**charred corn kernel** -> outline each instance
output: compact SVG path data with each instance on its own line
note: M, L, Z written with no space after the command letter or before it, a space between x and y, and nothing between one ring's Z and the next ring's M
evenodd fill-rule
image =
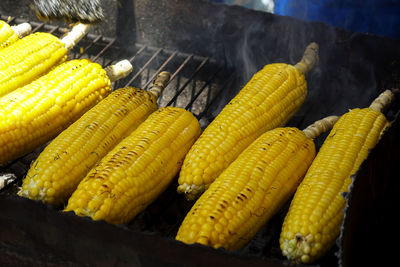
M122 224L131 220L148 205L157 198L160 193L164 190L175 176L181 166L184 156L200 133L200 127L196 118L189 112L181 108L167 107L156 111L147 118L139 127L123 140L96 165L81 182L69 200L65 211L71 211L80 216L88 216L95 220L103 220L115 224Z
M13 30L9 24L8 24L4 21L0 20L0 49L4 48L15 42L19 39L18 36Z
M22 188L18 195L54 205L60 205L66 202L79 183L100 159L104 157L113 147L134 130L153 112L157 109L157 99L161 91L169 81L169 73L162 72L156 80L154 87L147 91L131 87L117 89L87 112L79 119L59 135L46 147L33 164L23 181ZM90 209L94 209L95 202L91 202ZM95 189L99 186L97 182L92 184ZM63 182L63 186L56 185ZM155 91L156 87L161 90Z
M214 120L205 130L193 146L186 157L180 173L177 191L185 194L188 199L196 199L240 153L258 137L268 130L284 125L299 108L305 100L307 92L304 73L308 71L317 61L318 44L313 43L308 47L302 60L296 66L280 63L267 65L262 70L255 74L249 82L226 106Z
M306 174L304 179L297 190L283 224L280 239L280 245L282 252L287 258L298 262L309 263L321 257L327 250L331 248L340 232L340 226L344 216L342 211L346 202L342 195L343 192L347 192L351 183L351 175L355 173L368 154L369 149L373 148L378 141L383 130L388 125L385 116L379 110L391 101L387 101L387 103L376 109L374 103L370 108L354 109L343 115L334 126Z
M58 37L48 33L39 32L28 35L12 45L0 50L0 96L3 96L16 89L27 84L49 71L54 66L66 60L67 51Z
M4 164L31 151L36 147L50 140L66 128L100 100L111 92L110 81L106 74L99 64L90 62L88 59L69 61L60 65L47 74L29 84L14 91L0 98L0 164ZM80 108L76 109L79 103Z
M337 118L330 117L315 127L312 135L305 131L301 131L295 128L276 128L265 133L253 142L211 185L196 202L185 218L177 233L176 239L189 244L198 243L216 248L223 247L228 250L235 250L240 249L248 243L265 223L278 211L294 192L310 165L315 155L315 145L311 139L332 127Z

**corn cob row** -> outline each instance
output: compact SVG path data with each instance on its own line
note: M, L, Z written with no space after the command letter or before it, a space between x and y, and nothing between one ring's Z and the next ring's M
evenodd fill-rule
M2 49L14 43L21 38L29 34L31 30L31 25L28 23L23 23L15 26L11 26L7 23L4 21L0 20L0 49Z
M188 199L196 199L231 162L235 160L242 151L263 133L271 129L284 125L300 107L306 98L307 88L304 74L311 69L318 60L318 45L314 42L307 47L302 60L294 66L282 63L271 64L266 66L254 76L235 98L231 100L211 124L207 127L191 149L186 157L180 173L178 191L185 194Z
M31 151L38 146L47 142L53 138L77 119L89 109L111 92L110 81L107 74L114 78L118 78L112 73L113 68L102 69L100 65L92 62L86 59L80 60L72 60L59 65L47 74L29 84L14 91L0 98L0 164L4 164L21 156ZM123 61L127 64L126 75L133 69L128 61Z
M115 224L122 224L128 222L155 200L158 196L168 185L178 172L185 155L201 131L199 123L191 113L181 108L167 107L158 110L152 114L134 131L105 156L88 174L80 184L69 200L65 211L71 211L80 216L89 216L95 220L103 220Z
M54 139L44 150L35 161L23 181L22 188L18 195L54 205L60 205L66 202L79 183L100 159L104 157L111 149L134 130L152 113L158 109L157 100L162 91L169 81L170 76L169 72L162 72L156 79L152 88L148 91L131 87L117 89L87 112L78 120Z
M315 123L303 131L293 128L276 128L265 133L257 139L219 176L196 202L184 220L177 234L176 239L189 244L198 243L216 248L223 247L228 250L235 250L240 249L248 243L265 223L278 211L294 192L297 186L305 174L315 155L315 146L312 139L331 128L339 117L331 116Z
M332 247L340 231L340 227L344 215L342 211L346 202L342 195L343 191L347 193L351 180L350 176L354 174L367 156L369 150L375 146L388 123L385 117L380 111L391 102L393 95L389 90L382 94L373 102L369 108L359 109L354 109L343 115L334 126L297 190L283 224L280 239L280 245L283 253L288 259L304 263L310 263L321 257L328 249Z
M23 38L11 45L5 48L0 50L0 97L5 95L12 91L29 83L43 75L55 66L65 61L67 57L67 51L84 36L88 29L89 25L77 24L62 40L49 33L39 32L31 34Z

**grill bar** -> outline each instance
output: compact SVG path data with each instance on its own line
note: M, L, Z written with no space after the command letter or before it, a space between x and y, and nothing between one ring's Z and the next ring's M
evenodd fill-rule
M188 63L192 58L193 60L193 55L189 55L189 57L188 55L184 61L171 76L170 81L174 80L174 79L179 73Z
M204 110L198 116L198 118L203 118L209 110L210 107L217 104L217 102L222 93L227 87L233 83L236 77L236 73L235 72L231 72L233 73L230 73L228 79L222 84L220 88L215 94L212 98L211 102L210 99L207 99L207 103ZM210 94L208 94L208 97L210 97Z
M147 47L148 46L142 46L133 57L128 60L132 63L133 63L137 56L141 54Z
M200 64L192 74L188 80L180 89L174 97L168 102L167 106L171 105L177 100L178 96L182 93L189 83L193 80L197 73L201 72L200 71L205 65L208 61L209 60L208 58L204 58L202 62Z
M83 48L82 53L81 52L79 56L78 54L76 58L82 58L85 53L94 45L101 39L102 39L102 36L97 36L90 44Z
M139 76L149 65L163 49L161 48L157 50L145 64L128 82L126 85L127 86L131 85L133 81L135 81Z
M39 24L34 28L32 29L32 33L36 32L45 25L45 23L41 23Z
M221 68L219 68L206 82L194 96L194 98L192 95L192 98L188 105L184 108L190 110L191 109L194 103L200 95L211 83L216 77L218 73L223 69ZM194 92L194 91L195 90L191 91Z
M115 43L116 39L115 38L111 40L110 40L106 46L91 60L96 61L97 61L101 55L103 55L107 50L108 49Z

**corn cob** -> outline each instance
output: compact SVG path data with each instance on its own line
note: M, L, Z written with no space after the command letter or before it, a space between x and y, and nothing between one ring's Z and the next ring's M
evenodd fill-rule
M33 0L32 7L36 14L39 19L47 21L48 20L60 19L73 22L79 21L85 23L96 23L101 22L104 18L103 12L100 4L100 0L55 0Z
M4 164L31 151L35 148L49 141L62 131L103 98L111 92L110 81L111 77L119 78L112 73L115 69L111 67L103 70L99 64L84 60L72 60L59 65L47 74L29 84L14 91L0 98L0 164ZM127 66L126 74L130 72L132 67L129 62L123 61Z
M80 184L69 200L65 211L71 211L80 216L89 216L95 220L104 220L110 223L117 224L127 223L156 199L161 192L165 189L178 172L185 155L201 131L198 121L191 113L181 108L167 107L158 110L152 114L134 131L105 156L88 174Z
M263 225L278 211L294 192L307 170L315 155L315 146L312 140L323 132L331 128L339 117L332 116L316 122L303 131L291 127L281 128L276 128L265 133L253 142L211 185L196 202L184 220L177 234L176 239L189 244L198 243L216 248L223 247L228 250L235 250L240 249L249 242Z
M340 226L344 216L342 211L346 202L342 195L343 191L347 193L351 180L350 176L354 174L367 156L369 150L375 146L388 123L384 115L380 112L384 106L389 104L394 95L389 91L385 91L369 108L359 109L354 109L343 115L334 126L309 169L295 194L283 224L280 239L280 244L282 252L288 259L304 263L310 263L321 257L328 249L332 247L340 231Z
M185 194L188 199L196 199L231 162L235 160L238 155L259 136L268 130L284 125L300 107L306 98L307 88L304 74L311 69L318 59L318 47L317 43L311 43L307 48L302 60L294 66L282 63L270 64L254 75L247 85L230 102L204 131L191 149L186 157L180 173L178 191Z
M12 91L29 83L43 75L55 66L65 61L67 57L67 51L72 48L74 44L82 38L88 29L88 25L78 24L61 40L55 36L49 33L39 32L31 34L23 38L11 45L5 48L0 50L0 97L5 95Z
M169 72L162 72L155 81L153 87L148 91L130 87L117 89L91 109L78 120L54 139L44 150L35 161L23 181L22 188L18 195L54 205L59 205L66 202L79 183L100 159L104 157L111 149L134 130L153 112L158 108L157 99L168 82L170 77Z
M29 34L31 30L31 25L28 23L23 23L15 26L11 26L4 21L0 20L0 49L2 49L14 43L21 38Z

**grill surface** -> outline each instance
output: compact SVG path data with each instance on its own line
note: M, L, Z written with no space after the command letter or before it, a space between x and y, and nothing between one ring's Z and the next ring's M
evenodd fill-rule
M169 106L175 106L184 108L192 112L199 120L203 129L212 119L212 108L221 93L235 78L234 70L227 67L210 58L153 47L139 44L135 44L134 49L130 47L129 51L117 43L116 38L110 38L100 35L88 33L68 54L68 59L88 58L104 67L113 64L122 59L128 59L133 66L133 72L125 78L113 83L113 90L123 87L132 86L148 90L156 76L162 71L169 71L171 75L170 81L158 100L160 107ZM15 174L19 183L28 170L31 162L35 159L45 146L45 145L0 169L0 173ZM1 19L13 24L28 22L32 25L32 33L40 31L47 32L59 37L65 34L70 29L41 22L29 21L1 15ZM15 180L11 174L9 181ZM1 191L7 190L7 186Z
M220 95L229 86L234 83L236 77L234 69L230 68L210 58L138 44L128 51L117 43L116 39L89 33L68 53L69 59L88 58L104 66L110 65L119 60L127 58L132 63L134 70L129 76L116 82L113 87L114 89L127 86L134 86L147 90L158 73L164 70L170 71L172 75L170 82L159 99L160 107L169 105L181 107L191 111L199 120L203 129L213 118L213 108L217 102ZM161 196L143 212L127 225L129 229L140 232L155 233L173 240L180 224L193 204L176 193L177 184L176 179ZM267 255L284 260L281 256L277 241L279 237L280 229L284 216L288 207L286 207L266 225L241 253L243 255L263 256ZM14 174L10 182L0 193L8 195L15 195L30 165L44 148L45 144L31 153L0 169L0 174ZM33 32L40 31L48 32L60 37L69 30L63 27L36 22L17 19L12 17L0 16L4 20L13 23L29 22L32 26ZM333 250L322 262L335 261ZM56 210L55 206L50 208Z
M156 76L162 71L168 71L172 74L169 85L164 91L159 100L160 107L170 105L184 108L192 112L199 119L206 119L208 109L219 94L229 83L234 78L234 74L232 70L210 58L159 48L139 44L135 44L133 51L129 46L129 51L122 45L118 44L117 39L89 33L70 51L68 55L69 59L88 58L100 64L104 67L108 65L112 64L121 59L128 59L132 64L134 68L133 72L126 78L115 83L114 89L122 87L131 86L148 89ZM1 15L1 19L6 21L11 24L18 24L24 22L29 22L32 26L32 33L39 31L51 33L59 37L66 33L69 29L62 27L41 22L29 21Z
M171 184L162 196L129 224L121 227L116 227L100 222L95 222L69 214L61 214L57 209L28 200L15 197L15 193L32 160L36 157L43 147L1 169L0 173L13 173L19 178L1 192L4 197L0 203L0 208L7 214L15 214L15 221L2 218L0 228L5 225L12 228L13 236L8 236L1 230L0 251L4 250L1 245L40 262L49 262L59 266L70 266L69 260L75 264L88 262L106 266L115 263L111 257L121 259L120 265L136 265L157 266L165 261L193 265L203 265L209 262L216 262L238 266L245 263L254 266L282 266L289 263L282 257L277 241L282 221L288 207L283 208L258 234L243 251L232 253L196 246L188 246L172 241L181 221L193 203L188 202L181 196L176 194L176 183ZM127 57L135 67L132 74L114 85L114 89L128 85L147 89L153 79L159 72L166 70L172 73L172 79L159 101L161 106L171 105L185 108L193 112L200 121L203 128L213 119L221 93L231 90L232 84L236 84L238 77L234 69L226 67L223 61L216 61L211 58L183 52L188 49L173 50L144 45L136 43L133 47L127 47L119 43L117 39L89 33L69 54L70 58L88 58L105 66ZM323 91L317 90L315 81L310 89L310 103L304 106L306 110L301 113L320 117L322 112L313 112L313 107L320 107L312 100L319 99ZM34 31L46 31L60 36L68 30L64 27L31 21ZM322 266L337 266L337 260L335 253L339 248L335 247L322 259L316 263ZM8 20L12 23L20 23L26 21L2 15L1 19ZM294 125L307 124L302 114ZM26 218L35 218L28 223L20 224L14 222L21 222ZM327 64L323 62L320 73L327 73L327 69L322 68ZM132 250L139 253L131 258L123 258L132 254ZM66 245L76 246L76 249L64 249ZM63 246L46 247L60 242ZM142 259L139 255L147 255L146 260ZM331 101L329 97L321 97L325 100ZM202 258L190 259L194 255ZM180 262L172 257L181 258ZM45 245L35 248L37 244ZM35 255L42 252L44 256ZM97 253L95 257L89 253Z

